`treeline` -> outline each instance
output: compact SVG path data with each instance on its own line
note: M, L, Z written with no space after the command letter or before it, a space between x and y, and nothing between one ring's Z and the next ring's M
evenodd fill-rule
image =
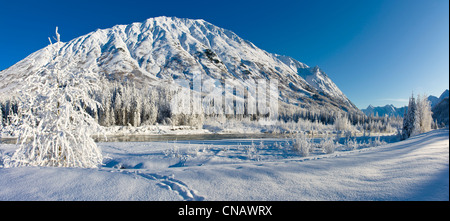
M393 132L400 128L401 128L403 119L398 116L377 116L371 115L367 116L360 112L345 112L337 110L331 110L326 107L318 107L316 108L307 109L297 108L286 108L280 111L279 120L286 122L290 121L299 122L300 119L319 123L326 125L336 125L336 129L342 131L351 130L355 130L371 132Z
M150 87L139 89L133 84L127 84L109 83L109 86L104 86L104 89L94 95L96 99L101 105L95 110L88 110L88 113L96 119L101 126L132 126L136 127L146 125L153 125L157 124L170 125L186 125L198 127L202 125L202 116L193 114L190 115L181 113L174 114L171 108L171 101L175 92L168 88L157 86Z

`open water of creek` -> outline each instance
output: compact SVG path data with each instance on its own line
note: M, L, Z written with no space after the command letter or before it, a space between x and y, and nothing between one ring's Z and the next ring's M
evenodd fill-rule
M106 136L106 138L103 136L93 136L95 142L142 142L165 141L195 141L218 140L247 139L256 140L260 139L273 138L283 140L291 140L292 137L295 137L295 134L280 134L262 133L257 134L195 134L175 135L171 134L165 135L122 135ZM380 139L388 143L397 141L397 138L394 136L381 136ZM0 143L11 144L16 144L16 138L1 138ZM373 138L373 137L356 137L357 141L362 141ZM321 137L315 136L313 140L320 143ZM340 142L343 142L343 138L342 136Z

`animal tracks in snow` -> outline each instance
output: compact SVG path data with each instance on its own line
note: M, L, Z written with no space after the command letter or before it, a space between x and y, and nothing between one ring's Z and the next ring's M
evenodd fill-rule
M152 173L137 173L137 175L139 175L144 178L152 180L155 180L159 182L157 185L163 188L166 188L173 191L177 192L184 200L189 201L201 201L205 200L205 198L197 194L197 191L190 189L186 184L179 180L177 180L171 177Z
M154 173L144 173L140 171L136 170L131 171L123 170L119 170L119 172L126 174L134 175L135 177L139 176L146 179L151 180L157 181L157 185L162 188L164 188L175 192L180 195L183 200L188 201L201 201L205 200L205 197L198 195L196 190L190 189L187 184L179 180L173 178L173 176L167 176L161 175ZM118 172L118 170L113 170L109 172Z

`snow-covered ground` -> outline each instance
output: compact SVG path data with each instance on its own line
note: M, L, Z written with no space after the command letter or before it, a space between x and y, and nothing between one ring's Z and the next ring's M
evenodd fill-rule
M290 148L292 141L284 139L268 138L260 140L240 139L190 141L130 142L103 142L98 144L107 158L100 169L34 167L0 168L0 200L198 200L361 200L449 200L449 129L432 131L403 141L375 147L367 147L350 150L339 148L333 153L327 155L317 148L306 157L301 157ZM10 144L0 144L0 155L10 155L18 146Z

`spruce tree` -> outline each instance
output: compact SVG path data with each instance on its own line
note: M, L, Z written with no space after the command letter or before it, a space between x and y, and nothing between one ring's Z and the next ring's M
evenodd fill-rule
M403 120L403 131L402 129L403 135L403 139L409 138L413 133L415 121L416 113L416 103L413 94L409 100L408 108Z

